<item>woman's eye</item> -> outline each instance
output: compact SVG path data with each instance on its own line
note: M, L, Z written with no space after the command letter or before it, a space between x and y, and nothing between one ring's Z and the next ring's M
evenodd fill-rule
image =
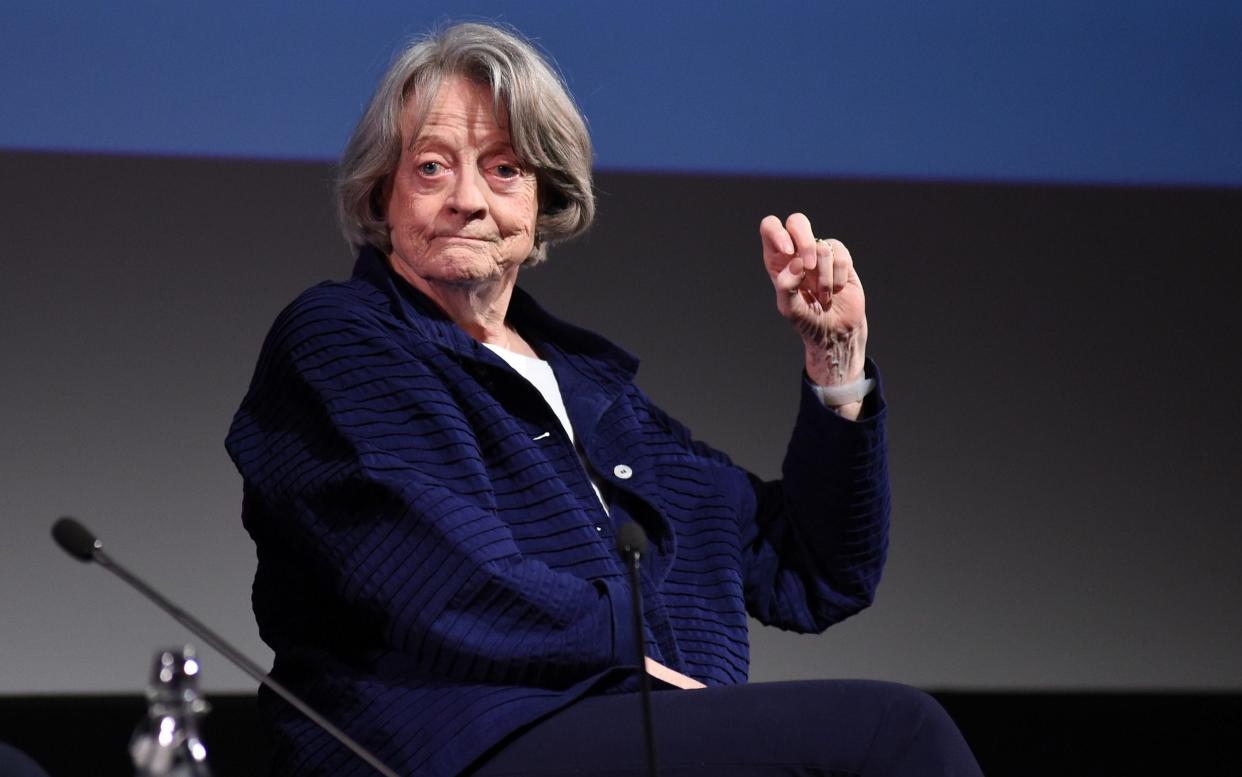
M421 163L418 167L419 172L424 175L435 175L442 171L442 165L437 162L430 161Z
M522 170L514 165L502 164L496 166L495 171L498 177L505 179L517 178L522 175Z

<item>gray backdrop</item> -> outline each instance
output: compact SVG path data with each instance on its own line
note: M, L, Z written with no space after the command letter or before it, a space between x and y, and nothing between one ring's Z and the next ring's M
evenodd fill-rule
M1242 689L1242 526L1239 521L1239 322L1242 192L601 174L599 222L587 238L554 249L548 265L528 272L522 282L556 313L608 335L643 358L639 381L665 408L748 468L775 477L796 404L800 348L777 315L758 254L757 225L762 215L804 209L821 231L850 245L868 293L872 347L887 382L895 505L890 561L876 606L818 638L753 630L753 679L870 675L935 688ZM52 545L47 529L58 514L75 514L103 538L109 551L266 664L247 600L255 556L238 518L240 483L221 444L267 327L281 306L313 281L347 275L351 262L333 225L327 165L0 153L0 243L5 269L0 287L1 418L0 451L0 693L136 691L145 680L151 650L187 639L182 629L99 569L77 564ZM204 675L208 689L247 689L253 684L207 651Z

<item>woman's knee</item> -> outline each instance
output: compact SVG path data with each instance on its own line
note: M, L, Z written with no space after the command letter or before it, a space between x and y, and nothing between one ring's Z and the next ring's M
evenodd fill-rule
M919 720L949 720L948 715L941 704L930 694L918 688L898 683L878 681L872 681L880 686L890 712L908 719Z
M974 775L979 773L978 766L958 727L941 704L929 694L916 688L895 683L877 683L876 692L883 698L883 714L874 747L879 760L891 763L892 773Z

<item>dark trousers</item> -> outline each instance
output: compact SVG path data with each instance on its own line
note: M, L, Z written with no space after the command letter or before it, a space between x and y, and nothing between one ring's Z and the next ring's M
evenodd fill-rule
M770 775L809 775L838 777L980 775L980 769L957 728L938 702L923 692L904 685L872 681L822 680L729 686L689 691L665 690L652 693L652 704L660 776L766 777ZM640 777L646 774L638 694L588 697L555 714L517 736L469 773L474 777L533 775L608 775Z
M47 777L47 773L31 758L10 745L0 741L0 777Z

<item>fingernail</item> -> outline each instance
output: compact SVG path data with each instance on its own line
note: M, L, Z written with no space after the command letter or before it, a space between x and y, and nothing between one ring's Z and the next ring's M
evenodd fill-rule
M782 251L787 255L794 255L794 247L791 241L786 240L782 246Z

